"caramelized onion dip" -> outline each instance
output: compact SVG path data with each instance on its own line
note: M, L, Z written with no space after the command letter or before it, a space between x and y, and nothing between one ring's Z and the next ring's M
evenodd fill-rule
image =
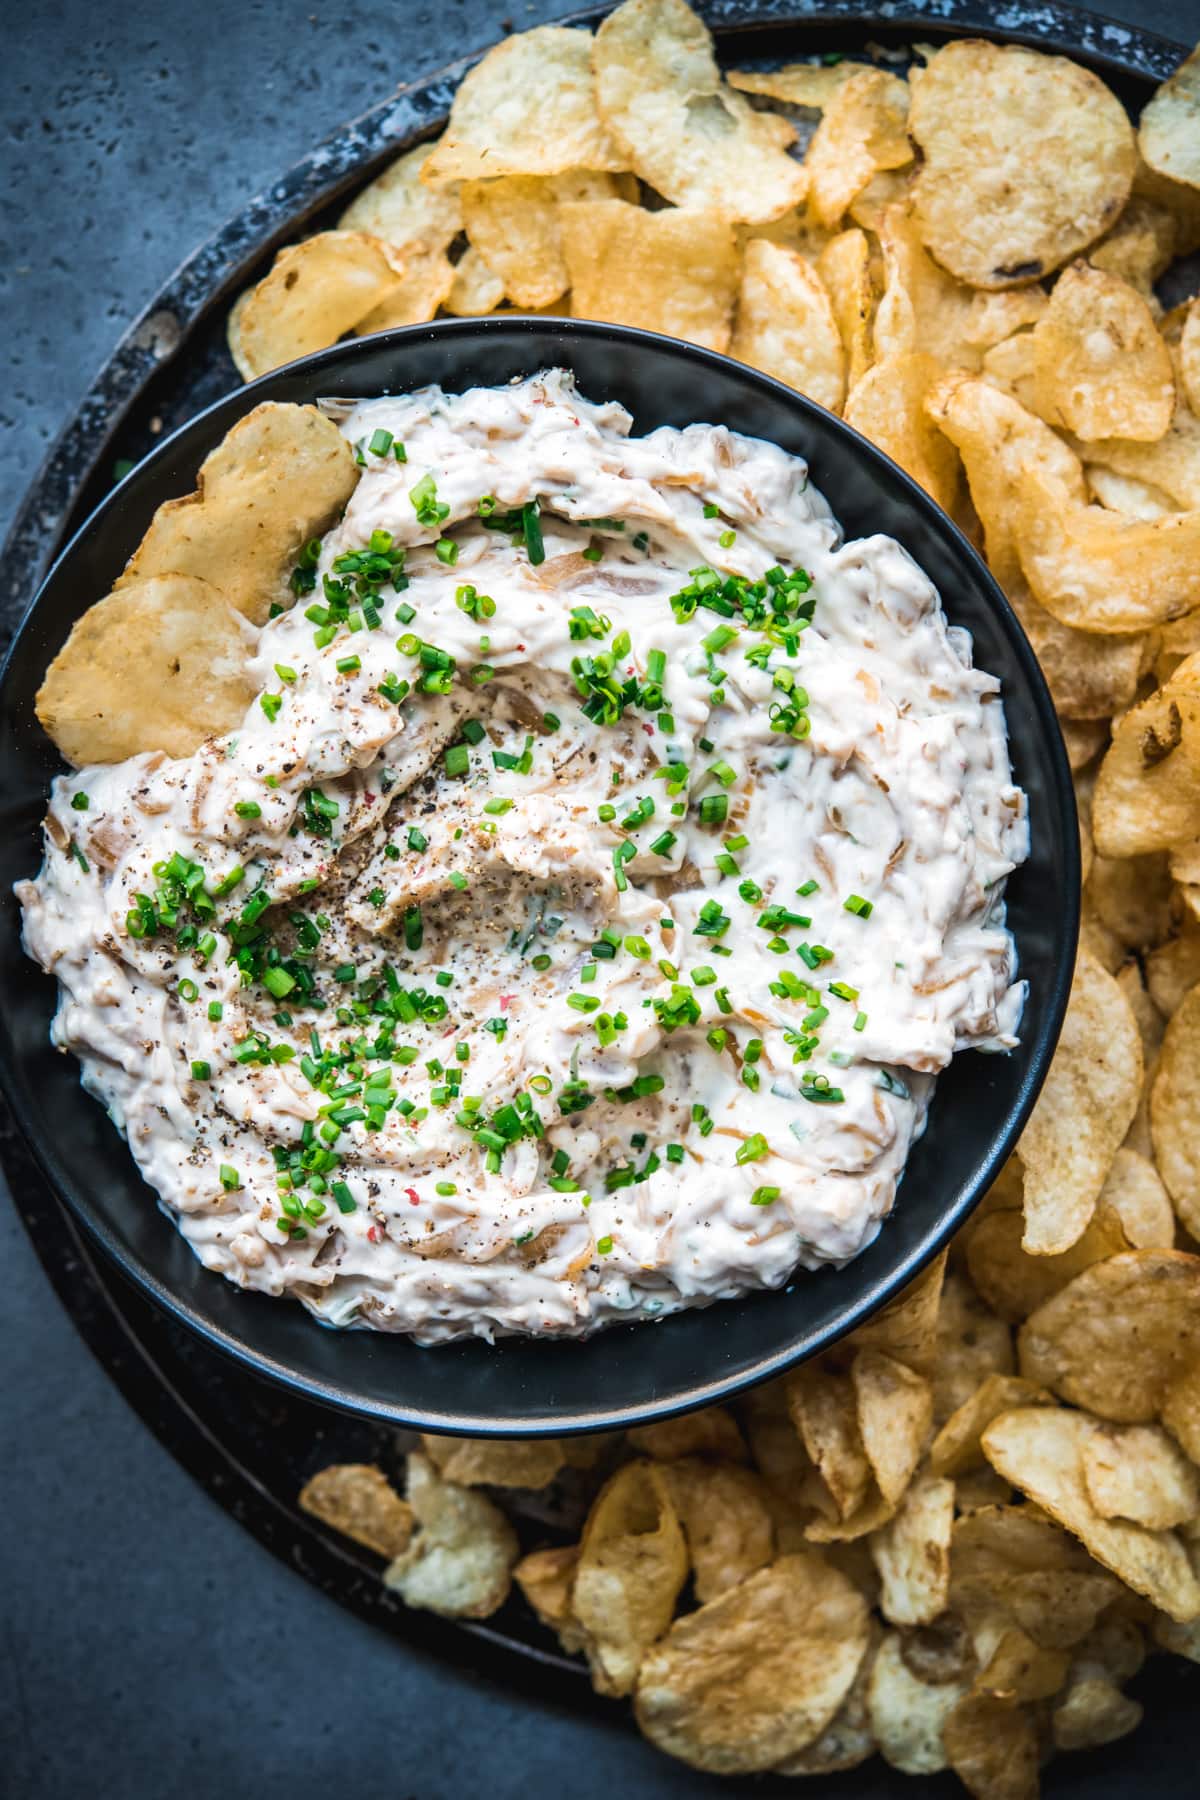
M622 407L586 401L561 370L499 388L368 400L336 415L363 468L337 528L299 553L291 605L258 632L252 674L262 688L239 729L176 761L151 753L55 779L40 874L19 886L27 951L61 984L53 1035L126 1138L144 1178L204 1265L243 1287L298 1298L324 1323L410 1333L427 1345L471 1335L579 1333L785 1284L796 1270L855 1257L886 1220L938 1073L959 1049L1012 1047L1024 994L1004 913L1005 876L1027 856L1025 797L1012 781L998 681L972 666L970 636L948 624L929 579L886 535L847 542L797 456L710 424L634 436Z

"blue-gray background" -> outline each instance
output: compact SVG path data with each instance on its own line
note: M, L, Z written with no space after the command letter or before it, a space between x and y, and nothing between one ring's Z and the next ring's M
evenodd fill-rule
M12 1800L83 1800L101 1792L113 1800L289 1800L359 1791L415 1800L526 1800L569 1785L579 1800L624 1787L637 1794L687 1792L688 1777L620 1729L534 1707L501 1689L477 1685L374 1632L289 1573L194 1486L123 1402L62 1314L10 1206L0 1205L0 1790ZM318 0L37 0L11 9L0 53L0 359L0 535L50 441L127 323L183 256L318 140L391 89L501 35L566 13L562 0L437 0L417 5ZM1198 0L1108 0L1094 10L1190 42L1200 33ZM1154 1745L1146 1744L1146 1792L1168 1792L1154 1781Z

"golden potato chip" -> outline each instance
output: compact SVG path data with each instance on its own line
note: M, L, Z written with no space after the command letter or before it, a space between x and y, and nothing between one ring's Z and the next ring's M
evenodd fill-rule
M1200 930L1191 919L1185 917L1182 928L1176 937L1147 954L1144 960L1147 986L1151 999L1166 1019L1172 1016L1189 992L1200 980Z
M358 472L352 449L335 424L314 407L265 402L237 422L200 466L193 494L161 504L117 584L118 589L154 576L191 575L218 588L236 609L258 625L268 620L271 604L290 605L289 576L301 546L337 521L357 484Z
M908 205L897 203L882 210L877 225L885 281L874 324L874 351L877 359L917 352L929 353L946 368L977 369L982 352L972 336L976 296L937 265L925 251Z
M455 268L441 251L431 254L406 253L404 275L388 297L356 324L355 335L364 336L431 320L450 295L455 281Z
M985 1464L982 1468L972 1470L956 1479L956 1508L960 1517L965 1517L982 1510L1009 1503L1013 1496L1010 1484L1002 1480L991 1467Z
M1061 719L1060 725L1067 750L1071 769L1076 772L1086 767L1109 740L1108 720L1081 720ZM1104 640L1111 643L1119 640Z
M1127 1252L1087 1269L1028 1319L1019 1336L1021 1373L1069 1400L1115 1422L1140 1423L1156 1417L1171 1381L1200 1350L1200 1258L1166 1249Z
M1162 1404L1161 1419L1193 1463L1200 1465L1200 1357L1187 1362L1184 1368L1174 1374L1167 1387Z
M1124 1518L1153 1530L1166 1530L1200 1516L1200 1473L1177 1447L1173 1440L1157 1425L1099 1426L1082 1444L1082 1465L1084 1481L1090 1502L1102 1518Z
M664 1469L667 1488L687 1541L697 1599L703 1603L732 1587L771 1561L775 1549L772 1519L759 1476L744 1468L697 1458L683 1458L669 1462Z
M983 1665L972 1686L975 1693L1026 1703L1046 1699L1057 1693L1064 1682L1071 1661L1067 1653L1038 1643L1020 1627L998 1617L984 1622L976 1632L976 1650Z
M751 239L746 246L730 355L769 374L830 409L839 410L845 393L845 354L830 298L821 280L797 251L762 239Z
M837 1516L835 1509L822 1507L804 1528L804 1536L809 1542L839 1550L852 1545L887 1523L895 1515L896 1505L885 1500L872 1478L864 1497L846 1517ZM809 1481L820 1481L814 1472Z
M1137 1728L1143 1716L1143 1706L1126 1696L1103 1672L1093 1671L1085 1665L1072 1678L1063 1697L1052 1713L1051 1726L1055 1748L1062 1750L1075 1750L1095 1748L1117 1740Z
M811 209L818 222L830 229L838 225L849 205L878 172L907 166L914 158L906 127L909 102L908 83L878 68L863 68L854 73L824 105L823 116L806 154L806 165L810 176L809 198Z
M646 1654L638 1680L634 1707L640 1728L654 1744L693 1767L721 1774L751 1773L777 1765L812 1743L833 1719L852 1686L868 1644L868 1609L854 1586L815 1553L786 1555L713 1601L676 1620L667 1635Z
M426 184L440 186L459 180L508 175L550 175L573 169L619 170L629 166L608 135L597 111L590 32L545 25L501 40L463 79L452 102L448 129L432 148L421 175Z
M931 1429L933 1401L930 1383L897 1360L880 1351L865 1349L859 1351L850 1370L859 1429L866 1455L883 1497L891 1504L898 1504L912 1477Z
M1169 1197L1157 1170L1147 1157L1124 1146L1117 1154L1098 1203L1098 1214L1113 1213L1132 1249L1173 1248L1175 1236L1174 1218Z
M1114 438L1106 439L1084 446L1089 459L1130 480L1138 481L1167 495L1175 507L1185 510L1200 509L1200 419L1181 402L1176 407L1168 432L1155 443L1143 443Z
M570 277L573 315L644 327L722 351L729 347L738 277L738 262L732 228L720 216L680 208L653 212L617 200L567 203L560 208L563 249Z
M1037 656L1062 722L1099 719L1107 722L1112 714L1130 705L1135 698L1148 641L1145 634L1099 636L1062 623L1035 600L1019 574L1005 584L1006 594Z
M754 1392L747 1404L744 1422L754 1464L775 1493L788 1502L795 1499L811 1469L811 1464L787 1409L784 1382L778 1381Z
M971 1236L967 1252L967 1265L973 1284L994 1313L1016 1325L1091 1264L1131 1248L1116 1214L1102 1211L1098 1202L1094 1215L1076 1242L1061 1254L1029 1254L1023 1247L1023 1217L1017 1212L995 1213L982 1220Z
M425 1435L421 1441L425 1454L443 1479L467 1487L482 1485L539 1489L549 1485L568 1461L562 1440L551 1438L518 1440L514 1439L480 1439Z
M934 1424L938 1428L965 1403L989 1374L1011 1374L1016 1364L1010 1327L991 1313L962 1274L954 1272L945 1283L938 1323L937 1357L934 1375Z
M1179 345L1180 375L1189 405L1193 413L1200 413L1200 299L1194 299L1189 306Z
M511 175L484 181L465 181L461 188L462 211L470 240L515 306L537 308L550 304L568 290L569 274L563 257L558 209L562 202L619 198L617 184L611 176L599 171L575 170L552 176Z
M491 313L501 306L505 298L504 286L474 246L469 246L454 268L454 281L443 304L446 311L455 316L483 316Z
M1016 400L1027 410L1037 416L1037 404L1035 384L1035 349L1032 330L1021 330L986 350L982 356L982 370L986 379Z
M1200 834L1200 657L1199 653L1185 660L1162 688L1121 718L1099 770L1093 800L1092 830L1098 853L1117 859L1151 853L1190 841Z
M938 1319L947 1263L947 1251L942 1251L928 1266L865 1324L857 1328L845 1341L849 1348L870 1348L885 1351L918 1372L929 1374L933 1367L938 1342Z
M1062 622L1084 629L1108 633L1137 631L1179 617L1193 609L1196 596L1195 569L1200 550L1200 509L1147 520L1129 519L1101 508L1068 500L1061 488L1036 469L1026 469L1018 476L1015 520L1021 566L1035 597Z
M863 65L847 59L832 64L794 63L772 71L730 71L727 77L729 84L738 90L776 100L784 104L823 110L853 76L862 71Z
M373 1465L334 1465L321 1470L308 1481L297 1498L301 1509L380 1556L392 1559L408 1548L415 1518L412 1508L397 1494L379 1468Z
M1087 496L1080 461L1038 417L985 380L963 375L941 377L926 396L926 411L938 428L959 450L973 501L983 526L987 561L1007 593L1019 587L1021 574L1014 509L1022 470L1039 468L1072 499L1082 504Z
M1116 472L1103 465L1090 464L1085 466L1085 476L1091 497L1107 509L1143 520L1151 520L1177 510L1166 493L1149 483Z
M1056 281L1046 314L1033 329L1035 390L1039 413L1048 423L1066 428L1085 441L1110 437L1155 441L1166 433L1174 411L1175 391L1170 358L1145 298L1121 278L1077 260Z
M912 70L909 129L925 155L913 189L916 217L924 242L940 263L960 279L980 288L1001 288L1050 273L1098 237L1117 218L1130 193L1136 162L1134 134L1121 104L1099 78L1066 59L1011 46L967 40L946 44L923 69Z
M682 0L626 0L599 26L593 55L598 103L606 124L638 176L675 205L751 222L774 220L802 202L809 186L807 171L785 153L796 134L778 115L759 112L721 79L708 29Z
M872 1667L868 1688L868 1718L881 1753L891 1767L912 1775L934 1774L948 1766L941 1731L948 1716L968 1692L969 1683L955 1680L934 1684L918 1679L905 1662L902 1636L895 1631L886 1633Z
M512 1574L525 1599L543 1625L555 1632L567 1654L576 1654L585 1648L586 1635L574 1617L571 1601L579 1553L578 1544L541 1549L526 1556L514 1567Z
M1089 896L1097 916L1130 950L1141 951L1150 949L1170 934L1172 885L1166 854L1156 853L1119 859L1096 856L1089 884Z
M951 1533L954 1519L954 1482L925 1472L917 1476L900 1501L896 1515L869 1538L870 1550L881 1580L879 1607L885 1619L893 1625L915 1626L931 1624L946 1608L949 1598Z
M255 634L218 589L191 575L158 575L123 586L86 610L49 667L35 701L38 719L66 759L77 766L118 761L156 749L174 757L188 757L208 736L229 731L240 723L257 690L245 667L254 650Z
M1038 323L1045 315L1049 306L1049 297L1041 285L972 293L962 328L963 337L966 343L985 351L1009 339L1013 334Z
M1018 1376L993 1374L986 1376L977 1389L942 1426L930 1449L930 1468L935 1475L957 1476L977 1469L985 1464L981 1445L982 1433L994 1418L1017 1407L1055 1404L1053 1397L1044 1389Z
M1089 1497L1082 1474L1082 1447L1096 1426L1086 1415L1061 1409L1020 1409L1000 1416L984 1433L983 1446L990 1462L1009 1480L1082 1541L1091 1555L1129 1586L1171 1616L1186 1621L1200 1614L1200 1581L1193 1572L1183 1546L1173 1533L1100 1517Z
M346 333L355 329L399 288L407 267L403 255L384 241L359 232L329 230L279 252L268 274L250 291L229 321L229 348L238 371L247 382L307 354L333 344Z
M862 229L878 234L885 214L893 206L906 204L911 182L911 169L878 172L850 204L848 211L850 220Z
M1200 50L1194 50L1157 91L1142 113L1138 130L1138 147L1148 168L1176 182L1200 188Z
M1150 1098L1150 1121L1156 1164L1181 1222L1193 1237L1200 1237L1200 1036L1200 985L1192 989L1167 1024Z
M855 1391L849 1378L812 1362L798 1368L787 1377L787 1394L792 1419L807 1453L826 1484L842 1521L851 1516L866 1495L872 1474L858 1425Z
M517 1536L503 1514L483 1495L442 1481L427 1456L413 1452L407 1459L407 1498L420 1528L406 1549L390 1564L383 1577L386 1587L398 1593L406 1605L450 1617L484 1618L499 1608L507 1597L518 1552Z
M698 1411L632 1429L626 1435L631 1448L662 1461L672 1461L682 1457L713 1456L744 1463L748 1459L746 1446L735 1418L721 1406L711 1406Z
M640 1459L624 1466L610 1479L594 1503L584 1529L572 1598L573 1612L587 1635L587 1653L597 1691L618 1696L632 1691L644 1653L667 1628L688 1570L687 1548L661 1466Z
M869 1622L869 1641L853 1684L828 1726L804 1749L774 1768L771 1773L781 1776L808 1776L837 1772L857 1767L873 1754L877 1747L868 1714L868 1688L876 1653L884 1634L881 1626L872 1618Z
M977 1662L971 1636L964 1619L948 1609L929 1625L904 1630L900 1634L900 1653L907 1668L920 1681L929 1685L947 1685L973 1676Z
M1039 1757L1037 1733L1029 1714L1010 1699L969 1692L956 1706L943 1723L942 1736L947 1762L975 1800L1037 1800Z
M1175 216L1168 207L1154 200L1139 196L1135 191L1117 222L1101 241L1089 250L1088 260L1094 267L1127 281L1150 299L1154 284L1172 263L1177 251L1178 231Z
M418 257L432 257L445 251L464 226L457 189L432 187L420 179L426 163L436 145L422 144L396 158L379 176L360 192L338 219L338 231L363 233Z
M871 364L870 337L875 298L870 269L870 251L866 234L860 229L852 228L835 235L820 251L817 261L817 271L829 294L845 354L847 390L853 386Z
M942 373L934 357L921 353L888 356L873 365L859 381L846 402L844 414L846 421L866 436L910 474L945 511L953 510L958 486L959 461L955 448L929 420L924 408L925 398Z
M1099 1616L1121 1592L1117 1581L1095 1564L1080 1545L1032 1508L1000 1504L981 1508L955 1522L951 1556L951 1605L993 1636L988 1645L976 1645L988 1657L1006 1621L1014 1623L1036 1643L1050 1649L1072 1648L1094 1629Z

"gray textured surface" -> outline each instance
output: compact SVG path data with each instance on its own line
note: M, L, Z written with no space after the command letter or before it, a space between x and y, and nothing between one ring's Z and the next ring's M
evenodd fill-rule
M16 1800L97 1794L207 1800L250 1792L259 1800L361 1789L428 1800L518 1800L571 1783L575 1794L688 1792L692 1782L623 1732L528 1706L501 1690L476 1686L382 1638L297 1580L200 1493L128 1410L61 1313L11 1209L0 1206L4 1378L0 1422L0 1791ZM66 0L27 10L25 29L5 35L0 118L6 162L0 192L0 343L6 368L0 412L0 530L54 433L126 322L184 254L314 141L391 87L498 35L505 10L519 29L568 10L558 3L321 6L318 0L161 0L108 7ZM1165 35L1195 35L1200 26L1195 0L1108 0L1104 11Z

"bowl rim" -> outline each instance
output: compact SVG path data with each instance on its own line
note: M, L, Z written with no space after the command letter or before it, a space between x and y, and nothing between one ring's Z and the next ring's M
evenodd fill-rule
M62 1181L32 1121L29 1093L8 1032L8 1002L0 1000L0 1093L50 1189L122 1273L169 1315L248 1370L337 1410L391 1425L440 1434L499 1438L563 1436L631 1428L725 1401L826 1350L879 1311L934 1260L989 1189L1033 1109L1058 1041L1070 991L1080 919L1080 858L1077 829L1062 844L1067 882L1058 906L1053 981L1041 990L1044 1017L1030 1047L1028 1070L1020 1091L989 1138L970 1181L909 1254L900 1256L808 1343L803 1335L734 1373L692 1382L685 1391L635 1405L599 1405L587 1411L527 1419L472 1412L469 1394L452 1414L358 1395L336 1382L309 1374L255 1346L252 1326L241 1335L209 1317L147 1266L88 1197ZM440 319L339 342L280 366L218 397L166 435L90 513L48 566L22 615L0 665L0 708L8 709L11 672L47 591L110 512L135 502L138 489L189 439L222 415L225 432L287 380L341 369L374 352L440 339L467 339L520 331L535 339L569 337L629 344L732 376L852 443L856 458L881 470L970 571L1006 630L1028 699L1044 725L1052 760L1046 776L1050 807L1064 825L1077 819L1070 767L1045 677L1016 614L985 561L960 528L902 467L838 415L763 372L714 350L636 326L515 312L474 317ZM585 1341L670 1323L672 1316L610 1326ZM724 1305L753 1303L754 1293L696 1310L718 1318ZM540 1340L546 1353L568 1353L573 1340ZM197 1273L218 1282L225 1279L195 1260ZM393 1333L345 1334L390 1341ZM89 1106L98 1104L79 1086L78 1097ZM806 1278L799 1268L784 1286ZM333 1330L310 1318L312 1330ZM545 366L561 366L561 358L548 357ZM320 392L297 404L316 404ZM825 493L837 519L837 501Z

